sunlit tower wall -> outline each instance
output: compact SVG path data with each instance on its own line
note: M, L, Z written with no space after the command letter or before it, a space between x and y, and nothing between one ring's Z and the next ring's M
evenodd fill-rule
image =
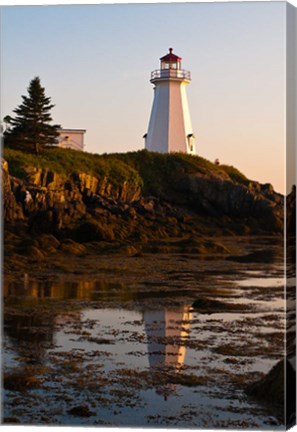
M148 132L144 135L145 141L145 148L150 151L165 153L176 152L181 152L191 154L196 154L195 143L195 138L192 127L186 92L186 85L190 84L191 78L190 72L182 69L181 64L181 58L174 54L171 47L169 53L160 59L160 69L156 70L151 73L151 78L150 82L155 85L154 90L154 99L149 123Z

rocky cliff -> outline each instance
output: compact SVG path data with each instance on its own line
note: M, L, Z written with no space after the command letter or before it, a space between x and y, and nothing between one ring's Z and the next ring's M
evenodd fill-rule
M12 176L9 172L11 161L2 160L4 216L6 230L33 240L45 234L54 236L59 242L67 240L84 244L91 242L106 242L113 246L125 244L132 248L140 244L146 244L146 251L168 251L168 240L172 250L199 252L204 250L206 241L201 241L203 235L214 238L221 235L270 234L283 233L283 196L274 192L270 184L263 185L247 180L244 176L234 179L228 170L218 168L209 162L184 155L156 155L143 152L123 155L110 155L114 167L117 163L134 173L130 178L118 175L116 181L111 172L100 175L79 171L75 166L66 174L43 167L24 164L21 176Z
M7 160L2 161L4 216L5 222L28 221L31 230L37 230L41 232L59 232L91 218L95 222L103 222L103 218L115 216L123 220L123 225L127 225L129 220L137 220L138 215L149 219L176 218L181 221L186 218L201 217L205 219L205 228L211 218L221 229L244 224L249 231L281 232L283 224L283 197L275 192L270 184L262 185L256 182L247 182L243 184L232 180L226 173L214 170L209 172L187 171L183 158L176 157L174 167L167 176L160 179L159 186L147 190L132 182L125 181L117 184L105 175L101 177L75 171L66 177L60 174L46 169L29 166L25 167L25 175L22 179L10 176ZM145 171L140 163L137 168L140 176L144 177L144 185L148 185L157 179L148 179L147 166ZM156 173L152 171L152 177Z

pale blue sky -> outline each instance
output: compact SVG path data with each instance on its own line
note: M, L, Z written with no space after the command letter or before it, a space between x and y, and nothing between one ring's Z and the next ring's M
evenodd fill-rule
M251 178L263 182L271 182L278 191L284 191L285 99L285 2L206 3L57 6L19 6L2 8L2 116L12 113L12 109L19 105L31 79L38 75L48 94L56 106L53 110L54 121L66 128L86 128L86 151L101 153L108 152L122 152L144 148L143 135L147 130L153 95L153 87L149 80L150 72L159 67L159 58L167 53L169 47L173 47L175 53L183 58L182 67L191 71L192 81L187 90L193 129L197 139L197 153L212 161L218 157L222 163L234 165Z

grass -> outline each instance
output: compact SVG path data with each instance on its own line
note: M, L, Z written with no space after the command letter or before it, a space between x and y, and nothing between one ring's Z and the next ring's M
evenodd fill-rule
M220 169L221 169L226 173L227 173L230 178L235 182L244 184L248 184L250 181L246 176L237 169L235 167L226 165L220 165Z
M11 175L23 179L27 174L26 169L29 167L35 167L58 173L66 178L71 174L76 173L85 173L99 178L108 177L111 183L117 185L127 182L142 186L142 181L136 170L115 157L111 158L105 155L101 156L94 154L67 149L56 148L44 149L40 155L36 155L9 148L5 148L3 154L3 158L8 162Z
M137 185L143 188L145 194L151 194L162 198L167 196L170 190L179 190L179 185L187 175L200 175L213 177L223 180L229 180L246 185L250 181L239 171L235 167L224 165L216 165L199 156L194 156L181 153L162 154L143 150L136 152L109 154L101 155L67 149L55 148L44 149L39 156L6 147L2 156L8 161L10 173L14 176L22 179L26 177L28 167L35 167L58 173L66 178L73 173L86 173L99 178L108 177L109 181L115 185L120 185L126 182Z
M150 152L146 150L135 152L131 152L112 155L108 157L115 157L123 161L133 167L138 172L142 179L145 193L162 197L167 195L167 191L173 188L181 182L186 175L191 175L200 174L219 178L223 180L229 180L247 185L249 181L241 172L232 166L222 165L216 165L206 159L199 156L195 156L182 153L175 153L165 154Z

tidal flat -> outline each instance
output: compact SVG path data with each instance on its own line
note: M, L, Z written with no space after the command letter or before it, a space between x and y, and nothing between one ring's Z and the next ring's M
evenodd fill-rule
M224 239L224 244L231 252L226 255L215 254L202 256L184 253L107 254L49 258L46 269L37 262L25 271L11 272L4 278L3 422L9 424L56 425L88 425L202 428L284 429L282 401L277 398L271 403L253 398L246 393L247 387L265 376L284 356L285 302L285 283L283 265L283 246L281 237L255 237ZM293 284L287 284L287 296L294 303L295 290Z

